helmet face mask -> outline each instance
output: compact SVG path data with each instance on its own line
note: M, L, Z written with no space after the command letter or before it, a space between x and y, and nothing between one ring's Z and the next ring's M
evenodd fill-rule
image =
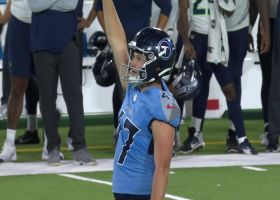
M147 66L151 63L156 59L153 52L144 51L140 49L139 49L135 46L131 45L131 43L127 46L129 46L129 58L127 66L123 64L121 69L122 79L128 81L135 86L137 86L149 83L152 81L147 81L148 74L147 71Z
M132 41L128 44L129 52L129 59L127 64L123 64L121 68L121 79L128 81L135 86L138 86L150 83L154 81L163 79L167 80L169 77L175 62L175 57L176 55L174 46L172 41L169 37L165 32L155 28L147 27L138 32ZM123 72L122 69L126 69Z

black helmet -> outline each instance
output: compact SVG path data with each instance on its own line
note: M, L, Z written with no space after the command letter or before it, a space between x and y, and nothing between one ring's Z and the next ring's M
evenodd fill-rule
M174 77L174 82L173 80L172 84L175 90L175 97L179 99L180 100L189 100L195 98L199 93L201 89L202 83L202 74L200 68L195 61L196 60L188 60L184 58L182 63L182 67Z
M157 28L147 27L138 32L132 41L128 45L130 52L130 56L128 65L122 65L126 68L125 73L121 72L121 78L130 82L136 85L140 85L152 82L156 80L168 80L173 67L175 63L176 52L172 40L167 33ZM139 69L135 69L131 64L132 57L135 52L145 55L146 61L143 66ZM138 71L137 75L130 73L132 71L137 71Z
M94 56L96 56L98 52L104 50L108 43L107 38L104 32L102 31L96 31L90 36L88 44L88 49L89 55Z
M115 82L117 74L117 71L115 63L112 52L110 49L102 51L96 58L96 61L93 67L92 71L97 84L103 87L107 87L113 85Z

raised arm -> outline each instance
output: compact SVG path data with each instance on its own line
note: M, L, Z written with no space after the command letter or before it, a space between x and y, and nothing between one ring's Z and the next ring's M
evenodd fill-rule
M103 0L104 19L105 23L106 34L114 55L114 57L119 74L120 74L120 70L121 64L127 64L128 62L128 54L127 43L125 33L119 19L115 9L115 7L112 1L113 0ZM127 82L121 80L122 86L125 89L127 85Z

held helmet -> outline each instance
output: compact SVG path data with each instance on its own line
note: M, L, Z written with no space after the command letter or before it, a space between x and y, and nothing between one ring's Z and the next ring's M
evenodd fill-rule
M96 58L96 61L92 69L94 77L96 81L96 82L99 86L106 87L113 85L115 82L117 74L117 71L115 63L112 52L110 49L102 51Z
M175 91L175 97L181 100L189 100L195 98L199 93L201 89L202 83L202 74L200 70L200 68L197 64L195 60L188 60L184 58L182 63L182 67L174 77L174 81L172 83L173 86Z
M88 49L89 55L94 56L96 56L98 52L104 50L108 43L107 38L104 32L102 31L96 31L90 36L88 44Z
M153 82L154 81L163 79L167 81L168 80L173 67L175 63L176 52L172 40L167 33L157 28L148 27L139 31L134 38L128 45L129 51L129 60L127 65L122 65L121 76L122 79L128 81L137 86ZM146 60L142 67L136 68L131 65L132 60L135 53L141 54L145 56ZM125 69L125 71L122 70Z

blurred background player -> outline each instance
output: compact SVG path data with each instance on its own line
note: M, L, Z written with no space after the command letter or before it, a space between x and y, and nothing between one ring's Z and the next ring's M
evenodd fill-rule
M208 42L209 32L212 19L214 23L221 19L214 18L210 18L210 8L207 0L197 1L181 0L179 6L180 11L178 27L184 43L186 57L190 59L195 59L198 64L201 68L202 74L202 87L199 95L193 101L193 108L192 119L190 127L188 130L188 137L179 149L180 151L187 152L191 152L198 148L202 148L205 144L202 135L202 129L206 108L209 91L209 85L213 72L217 80L227 101L229 116L234 125L237 136L238 143L235 147L235 151L240 151L245 154L257 154L256 150L251 145L245 134L243 119L239 98L236 91L234 79L231 73L231 67L220 63L211 63L207 62ZM188 8L190 12L190 20L188 20ZM222 31L226 32L226 28ZM221 46L215 48L222 48ZM189 30L191 31L189 36ZM218 59L219 57L213 59Z
M34 68L33 64L31 51L30 46L30 33L31 15L31 11L27 3L27 1L23 0L19 1L11 0L11 16L8 24L7 35L7 41L8 47L7 52L9 67L11 85L11 89L8 102L7 119L7 136L4 144L3 149L0 155L0 159L2 162L11 161L15 161L17 158L15 145L15 141L16 131L20 115L22 111L23 105L23 100L24 94L27 88L30 77L34 76Z
M32 11L31 42L31 48L35 65L37 81L40 95L40 104L44 127L47 138L47 149L49 154L48 165L59 165L61 160L60 155L60 145L61 141L58 132L58 125L56 105L58 78L60 78L62 92L67 108L70 123L69 126L70 135L73 141L72 144L74 148L73 155L73 159L75 163L81 164L96 165L96 160L88 153L85 138L84 114L82 88L81 85L81 64L79 50L75 39L78 25L76 9L78 4L78 0L54 0L56 1L44 0L39 1L33 0L28 0L28 4Z
M37 87L34 79L30 77L28 84L25 94L26 110L27 127L25 133L17 138L15 141L15 144L38 144L40 141L38 134L37 125L37 105L39 100L39 96ZM10 76L8 64L8 34L6 34L5 37L4 53L3 62L2 67L3 65L2 76L2 92L0 112L0 117L5 118L7 114L7 108L8 100L10 92L11 85L10 80ZM8 2L6 6L5 12L1 19L3 23L7 23L10 17L10 3Z
M269 96L270 92L269 90L271 82L272 57L272 54L274 46L273 40L274 38L274 31L275 23L277 15L277 10L278 0L268 0L270 1L265 1L270 4L269 5L269 14L270 36L270 47L268 51L263 53L262 48L262 43L263 39L266 39L264 23L263 22L262 24L260 19L259 22L257 37L257 45L260 62L261 69L262 73L261 98L264 126L264 132L261 136L261 144L267 146L268 144L268 140L267 136L269 132L269 122L268 118ZM250 19L250 21L252 27L255 23L257 17L258 11L256 2L253 0L251 0ZM252 44L251 42L252 49L250 50L254 50L253 42Z
M5 118L7 113L7 107L10 90L10 81L7 59L7 38L5 34L5 36L4 51L2 57L2 93L0 111L0 116L1 118ZM8 1L6 5L4 13L2 15L2 11L0 9L0 17L1 31L1 35L3 34L2 30L3 26L7 23L10 17L10 1Z
M277 11L277 15L276 20L274 26L274 37L273 41L274 45L272 57L272 65L271 82L270 86L269 103L269 115L268 120L269 118L269 124L270 128L269 133L267 136L269 142L267 146L267 150L271 152L279 152L280 150L279 144L280 126L280 85L279 81L280 69L280 35L280 4L278 0Z

